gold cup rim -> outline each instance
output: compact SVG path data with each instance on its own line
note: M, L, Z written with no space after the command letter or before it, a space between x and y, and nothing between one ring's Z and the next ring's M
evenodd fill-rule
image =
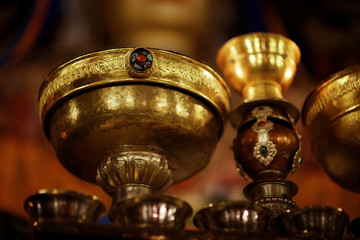
M248 39L251 35L251 37L256 37L260 39L267 39L270 37L280 39L285 41L292 46L293 51L295 56L294 57L295 62L297 65L300 61L301 56L301 52L300 49L296 43L292 40L283 35L271 32L251 32L249 33L244 34L237 36L236 36L230 39L222 46L218 52L217 57L217 63L221 65L220 63L223 56L223 52L227 51L228 49L240 44L242 45L244 39ZM262 53L262 51L257 51L259 52L254 52L250 54ZM270 51L266 53L277 53L276 51L272 52Z
M230 102L231 94L229 89L225 82L217 72L207 65L199 61L179 53L159 49L134 47L136 48L118 48L91 52L80 56L62 64L50 72L41 85L38 96L39 106L39 113L41 122L44 126L45 133L48 135L47 126L48 118L55 109L65 101L83 92L98 88L117 85L138 84L155 85L178 90L184 92L202 100L210 107L221 122L221 133L230 111ZM130 54L137 49L144 49L150 52L153 58L153 65L150 70L143 73L133 70L129 64Z

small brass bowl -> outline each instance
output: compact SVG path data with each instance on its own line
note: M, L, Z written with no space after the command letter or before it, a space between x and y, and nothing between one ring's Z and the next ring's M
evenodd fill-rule
M165 229L179 230L185 228L186 220L192 215L192 207L186 202L173 196L161 194L152 194L144 196L125 199L118 202L112 206L109 212L109 217L112 222L122 227L141 228Z
M329 207L325 206L307 206L289 210L285 213L277 217L274 221L275 227L278 231L291 236L303 237L318 238L334 238L336 239L341 237L344 231L345 227L349 221L348 215L338 208Z
M246 202L238 201L232 202L222 202L214 204L210 204L209 207L200 210L196 214L193 221L195 226L201 230L221 231L232 232L262 233L266 231L267 225L269 220L271 216L271 211L266 208Z
M95 196L73 191L58 189L45 190L44 189L26 199L24 204L24 208L31 218L35 227L41 221L71 222L88 223L97 223L101 216L105 213L105 206L100 202L96 196Z
M318 85L308 97L304 104L302 112L303 122L311 134L312 138L312 151L316 157L320 162L330 178L340 185L350 190L360 192L360 162L359 158L360 154L360 87L360 65L358 65L339 72L333 75L328 79Z
M231 39L224 44L219 51L217 57L217 64L223 73L226 80L233 88L237 92L246 100L251 100L268 98L282 98L282 93L290 86L296 71L297 65L300 60L300 51L298 46L291 40L279 34L263 32L256 32L238 36Z
M54 148L58 158L68 171L85 180L96 183L96 176L100 163L110 158L111 162L120 159L135 166L135 171L120 174L128 176L135 182L122 182L121 184L133 183L148 184L157 189L157 187L143 181L139 178L145 168L142 166L150 162L153 168L162 167L171 169L168 176L160 177L169 182L177 182L187 178L198 172L206 166L221 134L230 108L230 92L225 83L217 73L206 65L183 55L157 49L123 48L90 53L70 61L53 70L42 84L39 94L40 115L46 135ZM114 187L113 183L123 181L119 178L108 179L105 172L101 180L107 186L103 186L111 196ZM150 160L154 158L158 159L163 157L167 160L160 163ZM144 156L145 152L155 153L149 157ZM132 152L130 156L122 152ZM107 171L104 166L100 172ZM117 172L108 177L114 177ZM122 170L122 165L117 167Z

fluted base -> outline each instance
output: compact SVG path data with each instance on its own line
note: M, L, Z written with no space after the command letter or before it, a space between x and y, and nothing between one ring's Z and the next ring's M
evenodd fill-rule
M173 181L173 173L174 165L176 165L176 159L174 159L165 151L159 148L151 146L124 146L119 148L116 154L108 156L105 155L97 170L97 174L96 178L97 184L101 186L105 192L111 196L121 193L125 198L128 194L135 196L139 186L146 186L140 189L154 189L151 191L164 191L172 185ZM125 185L128 186L138 186L135 188L121 187ZM143 195L140 191L139 195Z

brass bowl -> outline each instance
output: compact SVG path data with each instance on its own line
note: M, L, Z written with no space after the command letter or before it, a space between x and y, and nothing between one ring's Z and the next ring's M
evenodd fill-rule
M160 178L152 186L158 190L167 188L172 181L177 182L187 178L198 172L208 164L212 152L223 130L223 126L230 108L230 93L228 87L217 73L206 65L190 58L176 53L154 49L132 48L122 48L90 53L70 61L56 68L45 80L41 87L39 94L40 114L45 132L54 148L58 158L68 171L85 180L95 183L98 170L98 180L110 195L117 184L137 183L148 184L142 177L149 179ZM166 172L165 176L156 176L143 172L150 168L157 169L160 175ZM101 174L109 169L121 170L112 174ZM124 180L121 176L126 176L129 180ZM142 58L136 58L142 54Z
M219 51L217 57L217 64L223 73L226 80L236 92L240 94L244 99L249 100L268 98L282 98L282 93L290 86L296 71L297 65L300 60L300 51L297 45L289 39L279 34L271 33L258 32L254 33L244 34L231 39L224 44Z
M34 226L43 221L70 222L93 223L97 223L100 218L105 212L105 206L99 201L97 197L79 192L59 189L44 190L44 189L26 199L24 206L26 211L32 219Z
M304 104L302 112L303 122L310 132L312 137L312 151L317 159L318 159L329 176L338 184L350 190L360 192L360 162L359 158L360 152L360 83L359 79L360 73L360 65L338 72L318 85L309 95Z
M187 220L192 215L192 207L186 202L170 195L158 194L152 194L144 196L125 199L113 204L109 212L109 217L114 224L124 227L137 228L167 229L179 230L184 228Z
M214 204L209 204L209 207L199 210L194 217L194 225L201 230L221 231L230 232L236 232L259 233L265 232L267 227L268 222L271 216L271 211L266 208L246 202L238 201L234 201L232 202L222 202Z
M320 238L339 239L342 235L346 226L349 221L348 215L338 208L329 207L325 206L307 206L305 207L295 208L290 210L274 219L274 225L277 230L282 233L290 236L303 237L316 238Z

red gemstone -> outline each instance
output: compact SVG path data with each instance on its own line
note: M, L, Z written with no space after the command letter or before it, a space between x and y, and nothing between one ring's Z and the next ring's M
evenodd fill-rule
M264 121L259 121L257 124L259 127L263 126L267 123Z
M138 55L136 58L137 61L140 62L145 62L147 60L145 56L143 55Z

